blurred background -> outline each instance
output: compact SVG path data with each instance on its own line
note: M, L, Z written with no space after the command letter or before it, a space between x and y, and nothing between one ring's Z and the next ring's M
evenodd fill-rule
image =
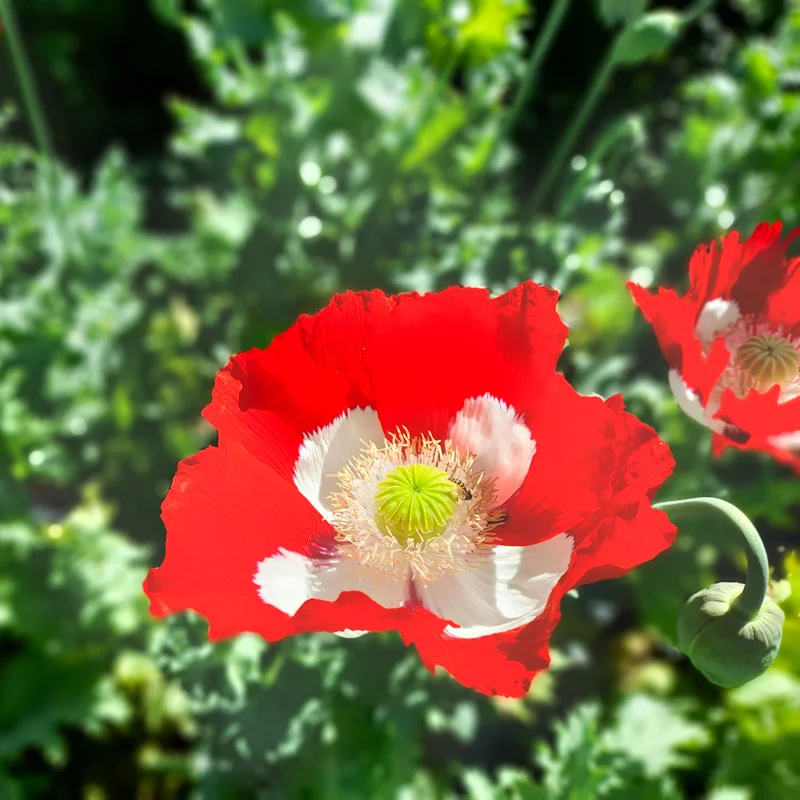
M759 455L732 453L712 462L708 433L680 414L668 391L664 361L623 282L681 284L693 247L735 228L747 236L760 220L800 221L800 5L778 0L674 1L671 7L630 0L15 0L18 31L1 0L0 70L0 798L106 800L179 798L573 800L796 800L800 795L800 481ZM703 520L683 528L675 548L623 580L599 584L566 599L551 666L523 700L486 699L424 669L391 633L347 640L312 634L270 646L252 635L209 646L204 621L185 615L158 623L149 617L140 582L164 554L159 508L178 460L214 440L198 414L209 399L214 374L233 352L266 344L301 312L318 310L339 288L427 289L459 284L502 290L530 278L559 288L571 335L560 368L583 393L624 393L627 405L671 443L678 465L659 500L706 494L729 498L755 520L765 539L787 618L781 655L768 674L737 691L709 685L674 649L674 621L685 597L715 580L741 579L743 554L733 533ZM23 39L41 96L26 107L12 48Z

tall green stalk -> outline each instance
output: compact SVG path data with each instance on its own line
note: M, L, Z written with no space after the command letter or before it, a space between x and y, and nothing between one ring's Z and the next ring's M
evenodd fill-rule
M605 90L616 64L616 54L618 38L623 36L634 21L630 21L622 30L609 46L600 67L596 73L590 86L583 98L556 150L550 159L546 169L539 181L526 209L526 216L532 216L538 209L555 182L572 150L578 137Z
M487 183L485 169L489 165L500 142L505 140L526 104L534 93L541 66L545 59L559 31L568 10L571 0L556 0L547 17L541 31L537 36L523 77L510 108L506 114L492 143L482 162L483 182ZM476 187L464 216L464 220L473 220L480 209L484 196L483 192ZM490 260L497 245L496 242L492 247L488 258Z
M504 140L507 136L525 105L530 99L534 91L541 66L554 41L563 21L570 4L570 0L556 0L547 17L543 28L537 37L521 83L510 108L506 114L498 132L484 161L484 165L489 164L499 142Z
M52 142L31 66L26 52L16 16L12 0L0 0L0 18L3 22L7 37L14 67L16 72L29 120L33 131L37 146L42 154L49 160L53 161L53 152Z
M0 19L3 23L14 67L20 87L26 111L38 150L44 161L48 199L59 230L63 232L62 218L58 186L57 165L51 136L31 65L27 55L12 0L0 0Z
M604 58L578 108L568 126L534 191L525 209L525 216L529 217L537 212L564 167L566 161L572 152L576 141L603 94L617 64L617 50L618 44L638 22L640 17L635 16L628 19L623 27L609 46ZM682 29L686 28L714 5L715 0L696 0L682 15Z

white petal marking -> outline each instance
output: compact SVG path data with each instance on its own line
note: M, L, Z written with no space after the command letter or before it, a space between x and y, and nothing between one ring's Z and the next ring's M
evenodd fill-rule
M520 487L528 471L537 446L529 430L513 408L488 393L480 397L467 399L463 407L451 423L448 436L461 451L474 453L476 457L474 469L485 472L486 477L494 478L497 491L496 504L501 505Z
M695 329L695 335L701 340L705 349L709 347L719 332L730 325L736 322L740 315L739 308L735 301L718 298L706 303L699 314Z
M552 591L569 566L573 547L573 538L567 534L560 534L543 542L523 547L497 546L488 551L478 551L463 571L446 573L435 581L416 585L417 591L424 605L434 613L456 624L445 627L445 633L454 638L469 639L506 632L528 624L544 611Z
M254 579L260 599L293 617L306 601L313 598L334 601L345 591L359 591L370 597L379 604L387 608L398 608L405 602L407 578L404 574L383 573L364 567L351 557L343 556L339 560L316 561L298 553L281 548L278 554L264 559L258 564ZM345 629L353 634L360 633L354 630Z
M305 437L300 447L293 477L298 490L309 500L325 519L330 520L331 515L326 500L336 487L334 475L359 453L366 442L373 442L380 447L386 442L376 411L371 408L355 408L345 412L329 424Z
M258 594L264 602L291 616L313 595L310 590L310 586L313 564L311 560L300 554L280 548L280 554L265 559L259 563L254 581L258 587Z
M790 451L800 450L800 430L781 434L773 436L768 439L770 445L772 446Z
M725 423L712 417L718 409L718 404L710 404L707 408L703 406L697 393L689 388L677 370L669 370L668 379L670 388L680 408L689 416L705 426L718 433L722 433L725 428Z
M344 629L344 630L333 632L338 636L345 638L358 638L368 633L370 631L362 630Z

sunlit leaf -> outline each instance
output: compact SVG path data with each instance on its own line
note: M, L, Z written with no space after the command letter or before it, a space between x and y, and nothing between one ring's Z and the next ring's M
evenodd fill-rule
M467 113L462 103L458 102L454 102L440 106L432 117L417 132L413 147L404 158L401 163L401 169L406 170L414 169L435 155L454 137L467 121Z
M470 16L460 26L456 37L458 49L464 51L472 62L479 64L491 59L506 49L520 19L529 12L528 3L524 0L470 0Z

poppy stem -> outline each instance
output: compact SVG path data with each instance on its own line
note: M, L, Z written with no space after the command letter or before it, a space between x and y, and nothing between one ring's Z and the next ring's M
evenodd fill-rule
M10 52L19 83L26 109L38 148L48 160L53 161L53 151L52 142L45 118L32 69L26 52L14 9L12 0L0 0L0 16L7 32Z
M560 199L557 205L556 217L562 219L571 212L589 180L594 166L600 163L607 153L624 137L632 138L632 128L636 123L629 117L611 125L598 139L586 157L586 163L582 166L571 185ZM609 174L614 174L613 165L609 164L607 170Z
M493 142L483 162L485 167L489 164L498 144L506 138L526 103L530 100L536 86L540 68L556 37L570 4L571 0L556 0L551 8L541 31L537 36L521 84Z
M769 563L761 537L753 524L743 512L727 501L709 497L699 497L683 500L666 502L655 504L654 508L667 512L709 508L714 509L726 518L740 533L743 539L747 561L747 568L745 586L741 594L736 601L735 606L739 613L745 616L748 622L755 618L761 611L766 595L769 583Z
M591 84L560 141L555 152L549 159L544 173L538 181L532 196L526 207L524 217L529 218L537 212L563 167L564 162L572 152L577 139L606 88L616 65L617 42L625 33L635 20L630 20L609 46L602 62Z
M0 0L0 16L7 34L10 52L22 95L23 101L39 152L44 161L47 190L58 230L63 230L58 185L57 168L52 140L32 69L17 20L12 0Z
M609 46L594 79L571 120L564 135L560 139L559 144L554 154L549 158L547 166L534 191L524 211L523 218L530 218L537 212L562 170L565 162L572 152L576 141L603 94L617 65L617 47L620 40L629 34L629 30L634 27L641 17L632 15L626 22ZM683 14L683 29L700 17L714 5L715 0L697 0Z

